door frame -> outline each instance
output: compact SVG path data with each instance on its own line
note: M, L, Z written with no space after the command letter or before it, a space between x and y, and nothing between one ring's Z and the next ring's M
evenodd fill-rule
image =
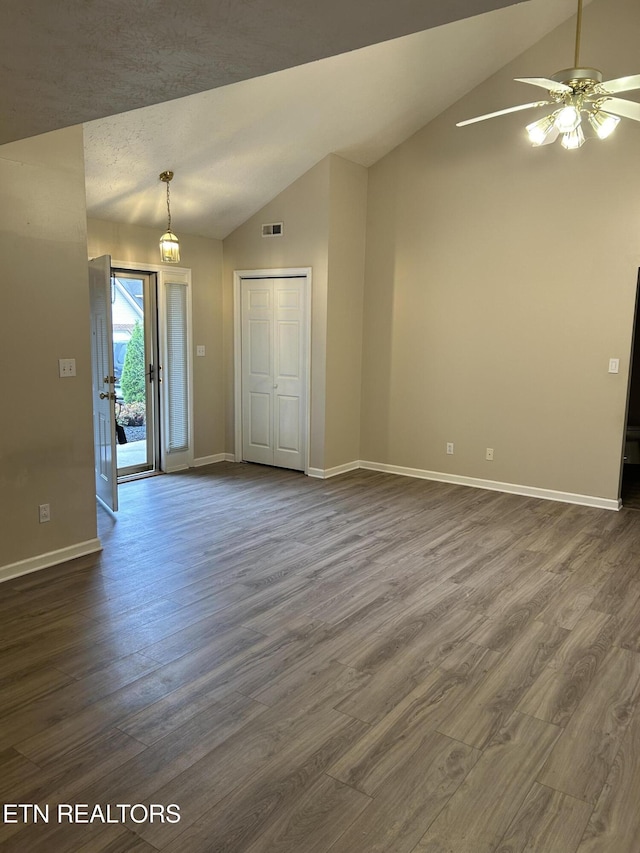
M157 473L162 473L161 459L160 426L162 419L160 385L157 380L159 375L158 369L160 362L159 328L160 324L158 302L158 274L150 270L128 269L112 266L112 280L119 273L144 280L144 298L143 327L145 354L145 370L147 445L147 456L146 463L118 468L118 472L125 470L124 474L118 473L118 483ZM148 353L152 353L153 365L155 375L150 382L147 369L149 365ZM153 318L153 322L149 322L149 318ZM148 416L151 408L151 417Z
M144 262L125 262L112 258L111 267L125 271L156 273L157 279L157 299L160 371L166 360L166 309L164 288L165 282L171 282L172 277L186 286L187 302L187 314L188 394L189 447L187 451L172 453L168 451L165 443L167 432L166 397L163 386L159 384L160 400L159 414L160 448L160 472L169 473L188 469L193 466L194 452L193 361L192 357L193 343L191 277L191 269Z
M304 380L306 388L304 475L308 475L310 455L311 421L311 320L312 298L312 268L308 267L294 268L260 269L252 270L235 270L233 274L233 284L234 342L233 346L234 362L234 461L242 462L242 312L241 291L242 281L249 279L270 279L293 278L301 280L305 291L304 331L305 335L304 354Z

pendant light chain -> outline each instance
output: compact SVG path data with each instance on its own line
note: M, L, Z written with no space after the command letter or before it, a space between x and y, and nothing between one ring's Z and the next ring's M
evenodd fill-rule
M168 169L160 174L159 179L166 183L166 193L167 215L168 222L166 233L161 236L159 246L162 263L178 263L180 260L180 250L179 241L176 235L172 231L172 225L170 203L170 181L173 179L174 173Z

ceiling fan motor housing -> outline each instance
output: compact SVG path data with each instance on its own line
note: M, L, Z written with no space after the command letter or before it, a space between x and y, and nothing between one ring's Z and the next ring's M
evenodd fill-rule
M598 70L594 68L568 68L552 74L550 79L556 82L564 84L571 87L576 92L585 91L598 84L602 83L603 77L602 73Z

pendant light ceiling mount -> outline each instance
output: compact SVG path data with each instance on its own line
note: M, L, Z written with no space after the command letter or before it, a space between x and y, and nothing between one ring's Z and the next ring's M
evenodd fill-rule
M580 67L580 48L583 0L578 0L574 62L574 66L555 73L549 77L516 78L517 82L526 83L547 89L549 99L521 105L501 110L457 123L457 126L463 126L513 112L550 105L555 108L551 113L525 127L530 141L534 147L550 144L560 137L563 148L570 150L581 147L586 140L581 119L586 118L588 123L586 127L588 135L602 139L611 135L620 121L620 115L640 122L640 103L615 97L617 93L640 89L640 73L603 82L603 74L595 68Z
M170 192L169 185L174 176L174 171L167 170L160 173L159 180L166 184L166 199L168 220L166 232L161 236L159 244L161 259L163 263L178 263L180 260L180 248L178 239L171 229Z

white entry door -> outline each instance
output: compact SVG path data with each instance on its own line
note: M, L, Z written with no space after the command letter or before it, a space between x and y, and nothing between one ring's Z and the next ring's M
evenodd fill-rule
M251 279L242 278L241 285L242 456L244 460L297 470L305 470L307 425L306 348L306 278L273 278Z
M92 376L94 424L94 440L96 495L108 508L115 512L118 507L117 482L117 462L116 449L114 372L111 307L111 256L102 256L89 261Z

